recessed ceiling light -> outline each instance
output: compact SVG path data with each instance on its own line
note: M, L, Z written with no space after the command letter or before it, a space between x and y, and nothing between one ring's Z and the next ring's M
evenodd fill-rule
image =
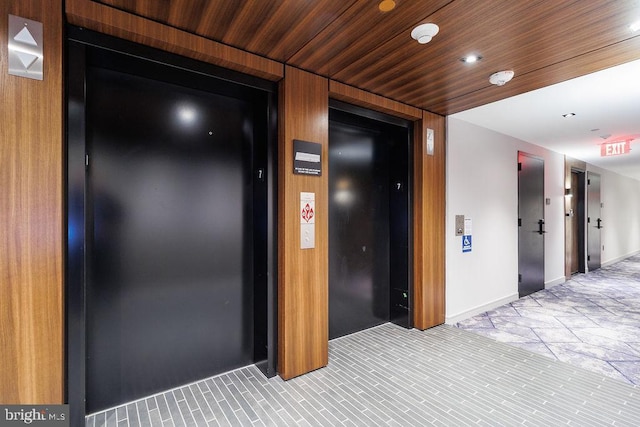
M634 32L640 30L640 20L631 24L629 28Z
M467 63L474 63L482 59L482 56L478 55L469 55L460 59L462 62Z
M570 118L576 116L576 113L567 113L562 115L565 118Z
M388 12L392 10L396 7L396 4L394 0L384 0L379 3L379 10L382 12Z

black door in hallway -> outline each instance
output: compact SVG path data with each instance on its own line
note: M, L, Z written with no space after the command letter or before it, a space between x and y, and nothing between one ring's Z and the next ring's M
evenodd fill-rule
M571 232L571 240L570 245L571 249L570 266L570 274L586 272L585 267L585 234L584 230L585 214L585 173L582 171L577 171L571 170L571 187L572 193L569 197L570 212L569 213L569 225Z
M266 358L265 330L255 325L266 325L265 274L266 226L256 226L257 217L266 217L266 188L253 172L266 166L265 131L260 112L266 111L266 98L247 88L238 87L209 77L135 59L103 53L98 64L87 69L87 187L86 378L87 413L197 380Z
M410 198L409 139L411 133L408 127L388 123L332 108L330 112L329 167L329 336L334 338L390 321L409 326L409 202Z
M538 291L544 289L544 236L545 232L544 209L544 160L522 152L518 152L518 223L519 227L518 240L518 259L519 283L518 288L519 296L522 297Z
M587 248L587 263L588 271L592 271L601 267L601 230L603 223L601 216L601 180L600 175L593 172L588 172L587 175Z

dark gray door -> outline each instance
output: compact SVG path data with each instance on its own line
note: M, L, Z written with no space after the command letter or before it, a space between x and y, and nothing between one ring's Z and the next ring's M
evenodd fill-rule
M329 328L330 339L371 327L391 320L407 326L409 309L408 272L409 249L408 244L409 181L408 154L408 130L345 112L330 109L329 158Z
M544 235L545 231L544 216L544 160L519 151L518 156L518 191L519 233L518 246L519 294L521 298L544 288Z
M588 271L592 271L601 267L601 229L603 225L601 217L600 182L600 175L592 172L588 172L587 191L587 239L588 243L587 260Z

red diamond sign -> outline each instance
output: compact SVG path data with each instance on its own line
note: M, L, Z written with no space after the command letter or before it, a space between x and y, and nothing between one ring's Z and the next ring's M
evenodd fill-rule
M309 203L307 203L302 210L302 219L306 221L307 223L313 218L314 214L313 208L311 207Z

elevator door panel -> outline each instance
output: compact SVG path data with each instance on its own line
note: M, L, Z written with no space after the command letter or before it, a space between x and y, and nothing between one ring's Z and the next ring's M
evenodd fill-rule
M587 191L587 239L588 243L587 260L588 271L592 271L601 267L601 229L603 226L601 214L600 175L592 172L588 172Z
M87 94L89 213L87 304L87 411L91 412L251 363L253 359L252 252L251 107L246 101L105 69L94 69L89 75Z
M519 296L522 297L538 291L544 289L544 235L545 231L544 216L544 160L519 152L518 157L519 168L518 179L518 195L519 231L518 244Z
M406 326L408 322L409 301L408 294L408 143L407 130L378 124L374 120L356 124L343 113L332 111L329 140L329 273L329 330L331 339L393 320Z

